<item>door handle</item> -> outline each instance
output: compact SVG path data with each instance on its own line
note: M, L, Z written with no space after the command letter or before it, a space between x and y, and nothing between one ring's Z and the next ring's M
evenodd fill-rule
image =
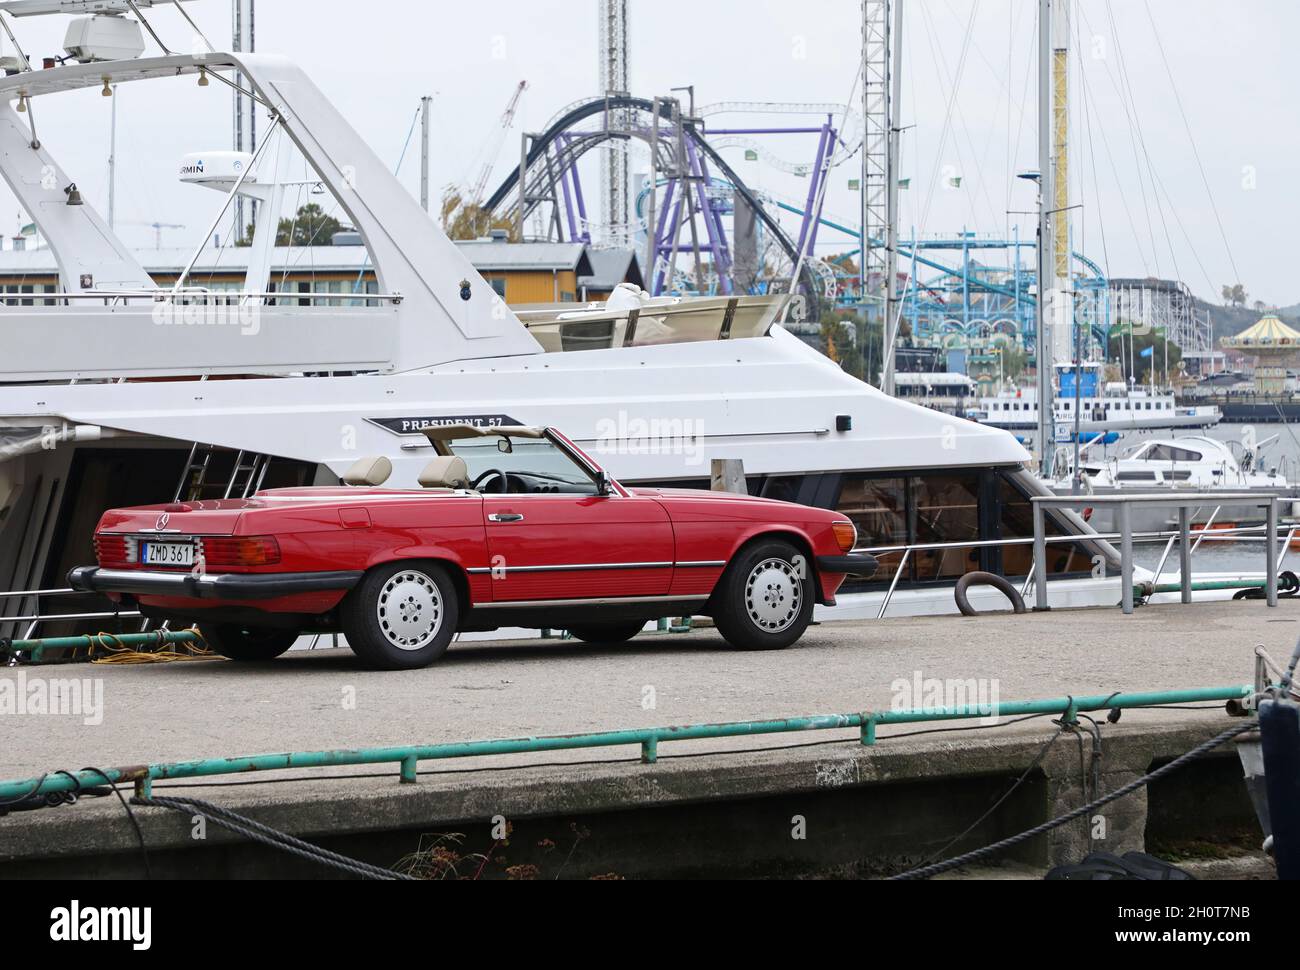
M524 520L524 515L516 513L496 513L488 516L489 521L496 523L512 523Z

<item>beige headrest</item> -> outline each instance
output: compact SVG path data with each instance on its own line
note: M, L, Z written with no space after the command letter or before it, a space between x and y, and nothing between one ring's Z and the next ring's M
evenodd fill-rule
M375 487L383 485L392 475L393 469L391 461L385 456L361 458L350 467L343 477L343 482L348 485L362 487Z
M434 458L422 471L418 479L419 484L425 488L466 488L469 484L467 465L463 458L456 456Z

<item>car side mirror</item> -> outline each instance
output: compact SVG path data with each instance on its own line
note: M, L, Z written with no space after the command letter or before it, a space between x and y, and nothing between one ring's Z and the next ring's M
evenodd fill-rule
M602 496L607 496L614 493L613 481L607 473L602 471L599 475L597 481L598 494Z

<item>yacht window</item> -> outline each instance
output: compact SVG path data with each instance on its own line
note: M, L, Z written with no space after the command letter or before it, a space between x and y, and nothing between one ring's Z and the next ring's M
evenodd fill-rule
M859 548L966 542L984 539L1032 537L1032 508L1017 486L996 471L938 471L906 477L872 477L863 473L844 476L837 508L855 522L859 533ZM970 571L987 568L1012 576L1027 575L1032 557L1031 545L998 548L913 551L902 582L950 581ZM1070 541L1049 545L1049 568L1053 574L1086 572L1091 569L1091 558L1084 548ZM849 588L887 584L893 580L903 552L876 553L881 566L869 581L851 581ZM1053 515L1048 515L1048 535L1065 535Z
M799 502L801 487L806 480L806 476L773 476L765 480L761 489L761 497L790 502ZM708 484L703 487L708 488Z
M998 538L1024 538L1033 536L1033 516L1031 503L1014 484L999 473L997 481L998 506L999 510ZM1084 547L1070 542L1047 544L1047 569L1050 576L1087 571L1092 568L1091 558ZM1030 571L1033 560L1033 545L1013 545L1000 548L1001 571L1004 576L1026 576ZM1050 511L1046 517L1046 529L1049 536L1062 536L1063 531Z
M979 540L980 534L979 497L979 478L977 474L926 476L912 479L912 494L914 514L914 534L918 543L947 543ZM956 578L979 567L979 549L943 549L914 553L916 579L927 580Z
M907 544L909 534L907 512L907 478L874 479L861 476L846 477L837 509L850 518L858 529L858 547L875 547ZM877 571L877 577L892 576L897 569L902 552L876 555L880 565Z
M1143 459L1153 461L1178 462L1196 462L1201 461L1203 457L1201 453L1174 446L1162 444L1152 445L1149 451L1142 455Z

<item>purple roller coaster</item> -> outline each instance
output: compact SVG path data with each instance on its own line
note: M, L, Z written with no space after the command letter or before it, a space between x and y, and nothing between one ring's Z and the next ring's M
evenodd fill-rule
M853 156L861 144L848 144L837 122L837 114L856 126L857 117L834 105L716 105L696 111L676 97L645 99L622 94L581 101L562 110L542 133L525 135L520 161L483 205L498 219L514 219L520 238L579 241L639 250L649 268L645 274L653 293L729 294L789 292L796 266L802 265L800 289L816 302L833 295L834 277L815 254L823 197L822 185L832 169ZM635 142L645 146L649 170L622 224L597 223L590 219L579 168L579 161L595 147L628 149ZM721 154L724 149L745 146L747 154L810 180L804 207L776 206L768 195L749 188ZM706 127L705 116L749 111L797 113L819 117L820 124L782 127ZM800 134L818 137L813 162L794 166L779 161L753 137ZM781 209L799 212L798 232L792 233L776 216Z

